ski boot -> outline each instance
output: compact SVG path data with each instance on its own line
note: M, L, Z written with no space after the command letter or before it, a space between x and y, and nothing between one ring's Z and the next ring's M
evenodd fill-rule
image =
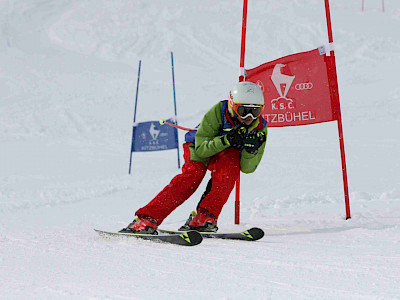
M182 231L195 230L201 232L216 232L218 229L217 225L217 221L213 214L212 214L208 211L204 209L199 209L197 214L193 211L186 222L179 230Z
M153 218L146 216L147 217L138 218L140 217L135 218L127 227L120 230L119 232L121 233L150 234L156 235L158 234L157 229L157 223Z
M195 211L192 211L189 216L189 217L183 226L182 226L177 230L182 231L188 231L192 229L190 227L189 224L192 220L193 218L196 214L196 212Z

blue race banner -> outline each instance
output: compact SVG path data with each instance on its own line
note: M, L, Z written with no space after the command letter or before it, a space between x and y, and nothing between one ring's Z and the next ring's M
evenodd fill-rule
M177 134L177 129L173 127L169 126L163 126L157 121L151 121L147 122L135 123L133 130L133 135L131 152L136 152L157 151L164 150L175 149L179 148ZM171 118L166 121L176 124L175 120Z

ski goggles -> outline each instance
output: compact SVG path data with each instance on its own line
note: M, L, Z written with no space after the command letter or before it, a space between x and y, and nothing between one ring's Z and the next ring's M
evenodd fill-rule
M245 104L234 104L233 103L232 108L237 115L244 119L250 116L254 119L256 119L261 113L263 107L259 105L249 104L243 105Z

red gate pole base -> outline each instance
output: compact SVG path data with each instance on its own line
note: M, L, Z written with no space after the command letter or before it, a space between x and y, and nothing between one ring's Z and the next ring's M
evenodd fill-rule
M240 173L237 180L236 181L236 185L235 183L236 188L235 199L235 224L240 224Z

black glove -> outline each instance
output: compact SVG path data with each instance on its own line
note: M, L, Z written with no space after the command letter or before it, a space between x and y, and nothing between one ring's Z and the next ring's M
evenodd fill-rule
M238 124L231 130L227 133L227 140L230 146L239 150L242 150L244 147L244 141L246 137L247 133L247 128L242 124Z
M244 147L247 152L251 154L256 154L258 150L266 140L266 137L265 132L261 131L251 131L247 136L244 141Z

